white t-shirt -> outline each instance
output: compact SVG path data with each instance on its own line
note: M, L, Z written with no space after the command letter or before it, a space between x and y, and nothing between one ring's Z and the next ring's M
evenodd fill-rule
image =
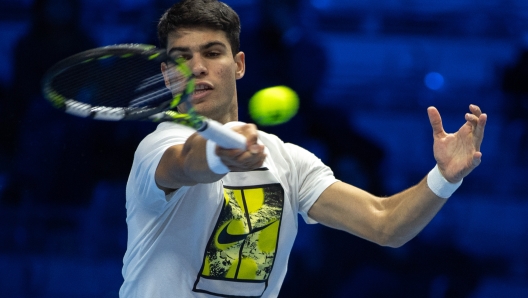
M267 157L262 168L248 172L231 172L215 183L184 187L167 195L156 186L154 174L163 153L170 146L183 143L194 131L186 127L168 122L161 124L141 142L136 151L126 190L128 240L123 269L124 282L120 290L120 298L193 297L277 297L286 273L289 255L297 232L297 213L301 214L307 223L316 223L306 215L311 206L325 189L336 181L331 170L311 153L295 145L285 143L275 136L259 131L259 139L266 147Z

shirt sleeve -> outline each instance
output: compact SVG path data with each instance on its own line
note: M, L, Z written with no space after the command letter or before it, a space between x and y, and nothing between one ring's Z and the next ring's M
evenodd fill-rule
M157 185L155 181L155 172L163 154L171 146L185 143L188 137L194 133L192 129L179 125L171 123L162 123L156 130L141 141L135 153L132 167L127 184L127 199L136 199L141 205L155 209L160 205L164 205L167 201L165 194Z
M291 158L293 159L295 172L298 178L298 196L299 212L307 224L311 224L318 222L308 216L308 212L312 206L326 188L338 181L335 177L331 169L312 153L294 144L286 143L285 145L290 153Z

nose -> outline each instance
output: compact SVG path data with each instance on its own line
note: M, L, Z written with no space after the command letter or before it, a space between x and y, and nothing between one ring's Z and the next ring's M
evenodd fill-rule
M200 77L206 75L208 72L205 62L200 55L194 55L190 62L190 67L192 72L195 77Z

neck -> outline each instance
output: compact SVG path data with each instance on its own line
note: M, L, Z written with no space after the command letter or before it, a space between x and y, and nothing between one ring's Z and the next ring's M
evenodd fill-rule
M236 104L232 106L232 107L228 112L222 115L216 119L214 119L223 124L234 121L238 121L238 107Z

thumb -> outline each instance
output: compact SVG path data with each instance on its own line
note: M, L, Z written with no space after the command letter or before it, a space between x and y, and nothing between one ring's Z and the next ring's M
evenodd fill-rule
M442 137L446 134L443 128L441 116L436 108L431 106L427 109L428 115L433 131L433 136L438 137Z

